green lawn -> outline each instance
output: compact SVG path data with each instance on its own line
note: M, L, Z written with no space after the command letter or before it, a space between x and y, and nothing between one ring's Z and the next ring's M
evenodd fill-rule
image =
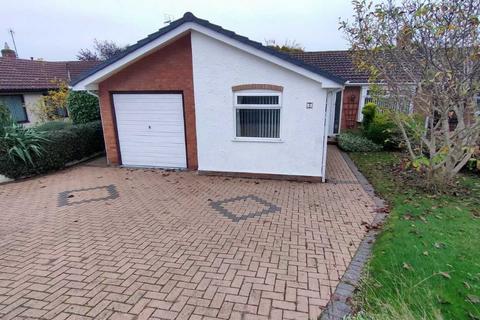
M383 229L374 245L372 258L368 266L361 290L356 298L358 305L363 312L359 319L480 319L480 177L471 175L462 175L456 192L451 195L431 195L416 187L408 175L399 170L400 154L380 152L378 153L355 153L349 154L362 173L367 177L381 197L390 202L391 212Z

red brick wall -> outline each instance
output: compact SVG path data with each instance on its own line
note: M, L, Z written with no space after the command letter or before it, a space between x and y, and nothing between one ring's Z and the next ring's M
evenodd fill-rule
M195 121L195 112L193 86L192 56L190 35L187 35L164 47L129 66L108 78L99 84L100 105L108 160L110 164L120 164L120 157L111 96L111 91L183 91L186 137L187 161L189 169L198 169Z
M341 129L352 129L357 127L357 115L359 106L360 96L361 87L345 87L343 94L343 101L341 123Z

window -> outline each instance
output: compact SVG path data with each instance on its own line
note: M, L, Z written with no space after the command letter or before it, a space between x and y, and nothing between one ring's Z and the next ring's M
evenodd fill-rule
M20 123L28 122L28 120L26 110L24 103L23 95L0 95L0 105L2 105L6 106L15 120Z
M280 134L281 102L281 97L279 93L237 93L235 96L235 108L236 138L243 138L280 139Z
M388 95L388 92L383 95L378 96L374 96L372 91L367 87L361 87L361 94L358 111L357 120L359 122L363 121L363 116L362 111L365 105L370 102L374 104L379 107L386 108L386 107L409 114L413 111L412 105L410 101L407 96L402 96L396 99Z

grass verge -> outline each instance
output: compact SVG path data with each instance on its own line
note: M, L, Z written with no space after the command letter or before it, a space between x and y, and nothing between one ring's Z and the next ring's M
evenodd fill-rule
M471 175L462 175L454 193L430 195L415 184L415 178L399 169L402 155L395 153L378 152L374 153L350 153L351 157L361 172L367 177L381 197L389 202L392 211L373 247L372 258L367 266L362 285L355 299L359 312L356 319L480 319L480 177Z

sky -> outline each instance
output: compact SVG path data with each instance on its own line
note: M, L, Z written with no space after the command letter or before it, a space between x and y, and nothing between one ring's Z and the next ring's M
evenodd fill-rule
M18 0L12 1L2 0L0 12L0 44L2 48L6 41L12 49L13 45L8 29L13 29L19 57L27 59L31 57L47 60L76 60L76 55L81 48L91 48L95 38L99 40L110 40L122 45L132 44L150 34L165 26L166 17L180 18L188 10L198 17L204 19L256 41L275 40L278 44L287 41L295 41L300 44L308 51L348 49L348 45L338 28L340 19L344 20L352 16L352 8L350 0L243 0L239 1L205 0L80 0Z

